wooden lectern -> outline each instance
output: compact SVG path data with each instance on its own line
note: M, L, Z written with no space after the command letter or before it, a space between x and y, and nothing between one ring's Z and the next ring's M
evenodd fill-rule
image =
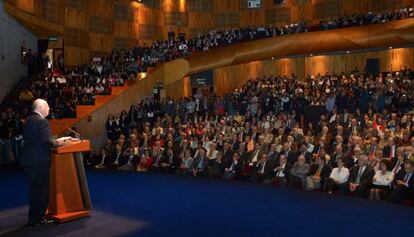
M82 141L70 142L66 145L57 148L53 153L51 162L49 203L47 215L50 218L54 219L58 222L65 222L88 216L91 205L88 187L84 169L82 152L90 151L90 143L87 139Z

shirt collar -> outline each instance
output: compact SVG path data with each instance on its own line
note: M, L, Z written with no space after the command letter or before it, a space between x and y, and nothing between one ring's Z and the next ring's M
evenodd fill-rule
M42 117L43 118L45 117L40 113L38 111L34 111L34 113L36 113Z

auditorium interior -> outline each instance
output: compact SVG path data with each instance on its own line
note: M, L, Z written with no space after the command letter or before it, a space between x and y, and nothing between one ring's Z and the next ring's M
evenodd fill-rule
M272 236L414 236L414 0L0 0L0 236ZM30 173L40 157L46 159L45 175ZM42 220L33 222L36 202L44 202ZM31 130L34 124L44 122L47 127ZM46 187L41 195L34 187ZM47 106L47 115L38 109Z

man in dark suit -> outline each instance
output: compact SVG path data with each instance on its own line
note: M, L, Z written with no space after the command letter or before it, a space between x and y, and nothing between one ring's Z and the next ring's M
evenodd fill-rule
M287 186L288 177L290 173L291 167L288 163L286 158L285 155L281 154L278 159L278 163L276 164L270 179L265 179L262 183L267 184L275 183L281 186Z
M329 160L327 165L332 168L336 168L337 166L337 161L338 159L343 157L343 147L340 145L336 145L335 148L335 152L332 156L330 160Z
M25 122L23 136L24 142L20 164L23 168L28 178L29 198L29 219L28 226L37 226L50 222L45 219L45 213L48 205L49 197L49 169L51 161L51 148L62 144L60 141L56 141L51 138L51 133L48 121L44 118L49 115L49 107L47 102L41 99L36 99L33 104L33 114L28 117Z
M372 182L373 177L375 174L374 170L368 165L368 157L364 155L358 158L358 164L350 169L350 174L348 182L341 185L340 189L342 193L356 193L360 197L367 197L369 189L371 188Z
M275 151L277 150L277 144L273 144L275 143L271 144L269 152L267 155L267 159L273 163L273 164L277 164L278 162L279 152Z
M252 175L250 180L253 182L262 182L266 179L272 178L271 177L271 175L274 168L273 167L273 163L267 158L267 154L263 153L262 152L260 160L254 165L254 171Z
M395 187L388 200L391 202L395 203L399 203L406 199L414 199L414 162L411 160L407 159L404 163L404 169L401 169L397 174L394 181Z
M236 178L237 178L242 169L242 162L240 162L239 157L240 156L238 152L234 152L233 155L233 159L231 164L225 168L223 176L223 179L228 180L232 180Z

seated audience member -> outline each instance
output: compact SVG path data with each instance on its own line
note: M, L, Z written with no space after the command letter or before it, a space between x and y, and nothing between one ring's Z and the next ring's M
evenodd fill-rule
M300 78L293 75L289 77L265 77L249 80L241 88L222 97L199 94L178 100L167 99L147 98L132 106L129 114L111 116L112 125L119 123L120 131L109 125L114 141L120 141L123 133L128 138L124 143L129 145L130 133L141 134L135 139L140 148L148 149L156 162L156 170L163 171L163 164L167 164L167 152L171 147L179 162L179 173L205 174L214 177L228 177L268 183L280 183L284 186L290 178L292 185L310 189L325 186L328 191L333 192L339 187L345 186L345 192L351 191L366 197L372 187L366 170L378 169L380 161L391 157L394 174L401 171L404 160L414 158L414 144L411 132L414 124L410 110L412 108L414 95L408 82L414 79L414 74L408 70L400 73L380 74L372 78L356 71L351 75L334 73ZM319 121L302 128L299 122L304 113L303 106L311 104L330 107L331 112L321 115ZM239 175L233 175L229 170L233 162L233 152L239 150L239 163L244 167ZM362 167L360 176L358 161L363 155L372 157L368 166ZM302 176L296 175L307 168L305 164L299 165L298 155L303 155L307 163L314 162ZM324 186L323 171L325 167L336 168ZM396 88L395 93L384 94L383 89L390 85L392 79ZM321 169L317 157L323 157L330 162ZM263 174L269 172L268 165L269 160L274 164L267 178L262 178ZM377 98L386 96L386 105L377 103ZM366 84L378 85L374 87L364 88ZM184 154L187 149L191 149L191 155ZM206 163L199 156L204 153ZM122 165L125 159L119 159L118 163ZM290 87L298 88L291 92ZM111 163L117 158L114 154ZM328 87L331 92L324 92ZM352 170L352 175L345 165Z
M404 164L405 158L404 149L401 147L400 146L397 150L396 155L397 156L391 159L392 167L393 167L392 171L394 174L394 176L401 170L404 168Z
M124 164L120 165L119 170L128 171L136 170L135 166L137 158L136 156L138 155L138 147L135 146L135 142L132 140L130 140L130 146L126 150L124 154L124 158L126 161Z
M211 164L208 168L208 173L209 177L216 178L221 178L223 175L225 169L225 165L223 161L223 156L221 152L219 151L218 151L215 158Z
M172 149L173 148L170 148L162 155L160 163L160 171L170 173L175 173L176 169L176 167L180 167L179 160L174 153Z
M316 156L314 163L310 166L309 171L306 178L306 186L304 187L306 190L310 190L319 189L322 187L324 187L326 179L328 178L331 172L331 168L330 167L326 165L326 160L325 156Z
M274 183L280 186L287 186L288 184L289 177L290 171L290 167L288 163L287 162L287 158L284 156L286 155L281 154L279 157L278 164L274 169L273 171L272 178L268 179L266 179L262 182L265 184L269 184Z
M351 168L348 183L342 184L340 188L342 193L356 193L360 197L367 197L369 189L371 188L372 183L372 179L375 173L373 169L368 165L368 156L363 155L358 158L357 165Z
M299 155L298 159L294 164L290 172L289 179L289 186L296 187L304 188L305 186L305 179L307 174L308 174L310 166L306 163L306 159L303 155Z
M397 203L401 203L404 200L409 199L413 200L414 198L414 161L410 160L407 159L404 163L404 169L400 170L395 177L394 182L394 189L390 195L388 199L389 202Z
M112 168L117 168L119 167L120 161L122 161L124 153L124 148L125 142L124 138L120 138L119 140L118 138L117 144L115 146L115 159L111 165Z
M345 184L347 183L349 176L349 170L346 166L345 168L345 162L342 160L345 158L338 157L336 161L336 167L332 170L330 175L328 179L326 181L326 188L325 188L330 194L338 190L340 186L340 185Z
M208 162L208 158L209 157L205 156L206 151L204 148L200 148L199 150L198 148L198 153L196 157L194 157L194 159L192 167L192 175L194 176L198 176L204 174L204 172L207 166Z
M99 169L103 169L107 168L114 159L114 148L110 139L107 139L105 146L101 149L101 153L99 157L101 158L101 161L94 167Z
M335 152L332 156L330 160L329 158L328 165L332 168L338 167L337 166L337 161L338 159L343 157L344 156L343 151L343 146L341 145L336 145L335 148Z
M394 174L392 171L392 167L391 162L387 159L383 159L380 163L380 167L378 171L377 170L375 174L372 181L373 186L370 191L369 195L369 199L372 200L376 200L378 201L386 199L390 193L391 187L391 185L394 179Z
M194 159L193 158L191 155L191 149L187 148L184 153L180 153L181 161L180 167L178 172L181 174L186 174L192 171L192 167Z
M137 166L137 171L140 172L147 172L152 167L153 163L153 159L150 155L150 153L148 149L145 149L141 157L140 158L139 162Z
M238 176L242 169L242 162L240 162L239 158L239 154L238 152L234 152L233 154L233 158L231 163L230 166L226 167L224 171L223 178L223 179L227 180L231 180L234 179Z
M271 175L273 168L273 163L267 159L268 155L264 153L262 153L260 157L260 159L254 166L254 171L251 177L251 181L254 182L262 182L266 179L268 179L272 176Z

